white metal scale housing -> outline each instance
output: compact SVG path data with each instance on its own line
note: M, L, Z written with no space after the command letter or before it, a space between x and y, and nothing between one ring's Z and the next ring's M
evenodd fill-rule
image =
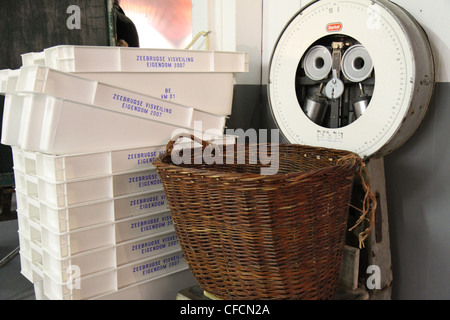
M355 152L363 158L381 157L390 153L405 143L416 130L426 113L433 92L435 77L432 51L425 32L409 13L397 5L387 0L317 0L302 8L290 21L280 35L273 51L269 68L268 96L270 108L276 123L284 137L291 143L347 150Z

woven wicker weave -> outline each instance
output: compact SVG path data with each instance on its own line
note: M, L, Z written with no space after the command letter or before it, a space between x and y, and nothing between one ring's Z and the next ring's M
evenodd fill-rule
M170 141L165 152L153 162L162 180L171 210L176 232L190 269L203 290L221 299L329 299L334 293L339 272L345 239L348 211L354 177L362 163L357 155L344 151L287 144L277 145L279 150L279 174L269 175L260 175L261 164L248 164L249 153L255 153L260 145L245 145L247 164L225 164L221 165L187 164L174 165L170 159L174 141Z

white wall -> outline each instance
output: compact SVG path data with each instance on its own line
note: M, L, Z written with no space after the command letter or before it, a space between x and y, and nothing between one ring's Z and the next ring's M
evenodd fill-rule
M193 0L193 34L203 31L211 31L210 37L209 50L215 50L230 51L247 52L249 56L249 73L241 74L236 74L236 84L260 84L261 82L262 18L262 0ZM200 41L193 49L206 49L204 41Z

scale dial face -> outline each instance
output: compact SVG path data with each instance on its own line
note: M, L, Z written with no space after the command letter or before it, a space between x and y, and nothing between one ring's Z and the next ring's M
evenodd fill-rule
M423 78L434 80L434 69L430 47L422 30L402 9L387 1L351 0L319 0L305 7L293 17L279 37L272 55L269 70L268 96L272 114L284 137L291 143L347 150L355 152L363 158L369 157L383 149L391 151L395 149L407 139L417 127L428 105L433 85L422 86ZM373 65L373 85L370 102L362 115L348 125L329 127L311 121L303 110L302 100L298 98L298 68L308 50L316 44L319 39L326 39L332 36L357 40L358 45L366 50ZM412 116L408 130L400 131L400 127L409 119L408 114L415 99L420 105L420 115ZM420 97L413 98L417 91L421 91ZM392 138L397 134L404 136L397 139ZM413 29L412 34L407 32L408 28ZM418 66L419 61L424 61Z

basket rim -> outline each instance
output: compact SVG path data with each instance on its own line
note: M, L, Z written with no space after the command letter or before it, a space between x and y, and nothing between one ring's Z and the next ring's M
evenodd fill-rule
M232 180L239 179L240 181L267 180L294 179L292 178L301 179L306 178L312 175L315 175L323 171L337 170L339 168L344 168L357 167L358 163L354 158L361 159L355 152L345 150L319 147L296 144L274 143L260 143L244 144L247 148L263 145L277 145L280 147L297 147L304 148L306 153L313 151L323 151L332 153L343 154L340 159L336 159L336 154L330 162L335 161L339 162L332 165L306 171L299 171L284 173L277 173L269 175L264 175L256 173L248 173L223 171L206 168L196 168L188 165L180 166L173 163L171 159L169 163L162 161L165 159L172 157L165 152L159 155L152 162L157 169L170 170L176 171L181 174L186 174L192 176L197 176L214 178L216 180ZM348 156L348 160L344 159ZM316 157L318 155L311 155ZM344 161L338 161L341 159Z

